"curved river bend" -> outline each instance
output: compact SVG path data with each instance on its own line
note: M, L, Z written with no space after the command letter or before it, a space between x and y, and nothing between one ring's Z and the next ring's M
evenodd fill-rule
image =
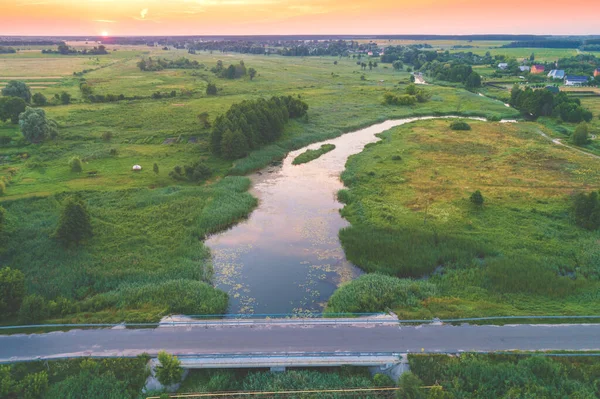
M365 145L379 140L375 135L391 128L418 120L432 119L440 117L421 117L388 121L329 140L311 145L289 153L281 165L268 167L249 176L252 182L251 193L259 198L259 205L246 220L228 230L210 237L206 242L212 251L216 287L229 293L230 297L229 314L279 314L321 312L328 299L339 285L360 275L361 271L346 260L338 238L338 231L349 224L338 214L342 205L336 200L336 194L343 186L339 177L349 156L361 152ZM336 145L334 150L311 162L299 165L292 165L293 158L307 150L319 148L324 142Z

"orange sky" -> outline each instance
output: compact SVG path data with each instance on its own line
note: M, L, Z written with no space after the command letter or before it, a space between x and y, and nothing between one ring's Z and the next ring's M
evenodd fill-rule
M100 35L103 31L113 35L130 35L291 34L451 34L493 33L572 34L600 34L600 3L596 0L577 0L569 2L524 0L487 1L479 0L242 0L0 0L0 35Z

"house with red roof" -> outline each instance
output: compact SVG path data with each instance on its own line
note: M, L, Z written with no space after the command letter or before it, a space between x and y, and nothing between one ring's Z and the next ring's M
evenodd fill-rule
M544 72L545 71L545 67L542 65L533 65L530 70L530 73L533 74L540 74Z

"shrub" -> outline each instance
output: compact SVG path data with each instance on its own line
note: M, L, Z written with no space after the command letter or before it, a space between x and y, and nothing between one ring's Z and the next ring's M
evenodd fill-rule
M425 395L420 387L424 384L422 382L416 375L409 371L402 373L398 383L400 389L397 392L397 398L402 399L424 399Z
M83 171L82 163L81 159L78 157L74 157L70 159L69 164L71 172L79 173Z
M48 317L48 310L46 302L44 298L37 294L33 294L25 297L20 308L19 313L19 317L20 321L26 324L30 324L40 322Z
M217 89L216 84L210 83L207 86L206 90L206 94L209 95L217 95Z
M183 373L183 369L181 367L181 363L176 356L170 355L164 351L160 351L158 355L158 359L161 365L156 366L156 376L160 383L164 386L169 386L180 382L182 378Z
M589 129L587 124L585 123L581 123L576 127L575 131L572 136L572 143L576 145L580 146L584 145L588 143L588 139Z
M479 189L478 191L473 192L470 197L470 202L475 205L479 207L483 205L484 203L484 198Z
M112 132L110 132L106 131L108 132L103 132L102 137L103 141L107 142L111 141L111 140L113 136Z
M402 95L396 95L390 92L386 92L384 95L384 103L390 105L411 106L417 103L417 97L413 95L406 94Z
M153 165L153 169L154 173L158 175L159 173L159 167L157 163L154 163Z
M6 191L6 183L5 185L4 181L0 180L0 196L4 195Z
M78 244L84 240L92 237L93 233L92 232L91 220L84 202L80 199L75 197L69 197L65 202L63 210L56 230L54 236L65 245Z
M378 274L366 274L338 288L330 298L327 307L327 313L367 313L384 311L389 308L394 308L402 306L409 307L418 307L422 300L434 295L436 286L428 282L404 279Z
M0 235L2 232L6 217L6 213L5 209L1 206L0 207ZM4 184L3 183L1 180L0 183Z
M192 182L200 182L205 180L212 175L212 170L207 166L200 162L198 162L192 165L186 165L182 168L181 166L175 166L173 170L169 174L170 177L176 180L186 180ZM158 165L156 165L155 173L158 173Z
M42 106L47 105L47 98L41 93L35 93L32 98L33 104L37 106Z
M115 156L118 155L118 149L115 148L111 148L109 152L109 153L111 156Z
M450 123L450 127L452 130L463 131L467 131L471 130L471 126L467 123L463 121L459 120L455 120L457 121L453 121Z
M391 377L387 375L378 373L377 375L376 373L373 379L374 385L377 387L391 387L395 386L395 384Z
M0 136L0 145L7 145L11 143L12 139L10 136Z
M596 230L600 228L600 197L598 192L590 192L589 194L581 193L576 194L573 199L573 204L572 206L575 222L578 226L591 231Z
M72 96L68 93L63 91L60 95L60 100L63 105L67 105L71 103Z
M0 268L0 319L6 317L16 314L22 305L25 294L25 279L24 275L20 270L12 269L8 267Z

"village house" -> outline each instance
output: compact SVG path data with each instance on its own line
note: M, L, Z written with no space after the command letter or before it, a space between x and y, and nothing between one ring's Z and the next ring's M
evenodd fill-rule
M531 68L530 73L533 74L540 74L544 72L545 71L545 67L542 65L533 65Z
M508 68L508 63L499 63L498 65L498 69L505 70Z
M564 84L567 86L580 86L588 83L589 79L587 76L586 76L567 75L564 80Z
M594 73L594 77L596 77L600 76L600 68L596 69L595 69Z
M553 69L555 70L551 70L549 74L547 76L553 79L564 79L565 75L565 71L563 70L559 70Z
M523 72L528 72L530 71L530 67L525 65L521 65L523 66L519 66L520 71Z

